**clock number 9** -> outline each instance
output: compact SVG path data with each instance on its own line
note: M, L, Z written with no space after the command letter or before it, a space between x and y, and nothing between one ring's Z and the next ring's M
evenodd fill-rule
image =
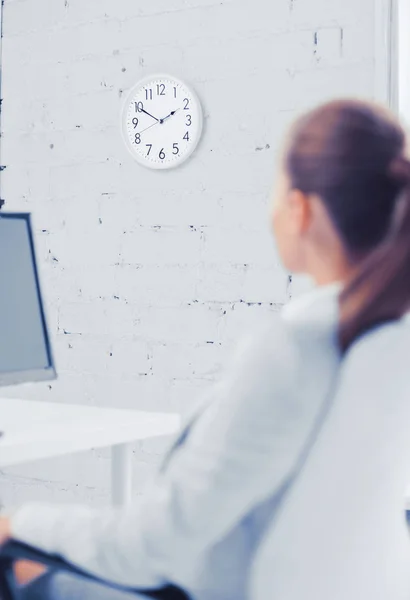
M142 102L135 102L135 111L138 112L142 112L144 108L144 106Z
M141 142L141 137L139 133L136 133L135 136L135 144L140 144Z
M159 158L162 160L164 160L166 156L164 150L164 148L162 148L159 153Z
M138 117L137 119L136 117L132 119L132 122L134 126L134 130L138 125L139 122Z

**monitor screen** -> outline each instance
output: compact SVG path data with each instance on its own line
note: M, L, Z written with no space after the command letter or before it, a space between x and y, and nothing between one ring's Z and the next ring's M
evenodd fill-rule
M30 215L23 213L0 213L0 377L0 385L12 385L26 382L48 380L56 377L41 296L34 249Z

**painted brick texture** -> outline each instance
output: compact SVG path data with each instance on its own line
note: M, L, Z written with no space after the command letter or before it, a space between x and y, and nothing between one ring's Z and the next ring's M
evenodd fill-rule
M39 261L60 380L1 391L3 395L64 402L185 412L219 375L241 331L270 314L274 316L293 290L279 263L268 226L268 204L282 134L299 111L334 95L374 95L373 0L175 0L4 0L2 106L2 194L9 209L33 211ZM204 138L190 162L173 172L148 171L134 163L121 140L119 117L123 95L138 79L155 72L171 73L193 85L203 104L205 120ZM33 498L104 503L107 497L109 453L98 451L7 470L0 479L0 495L5 505ZM135 446L135 494L139 494L165 446L161 440Z

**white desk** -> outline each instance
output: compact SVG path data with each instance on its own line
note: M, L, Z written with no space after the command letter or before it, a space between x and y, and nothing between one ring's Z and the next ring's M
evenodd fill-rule
M114 505L125 505L130 501L132 484L131 443L143 439L173 434L178 430L180 423L179 415L163 413L153 413L130 410L97 408L79 405L69 405L0 398L0 430L4 432L4 436L0 438L0 468L52 457L103 447L112 447L112 501Z

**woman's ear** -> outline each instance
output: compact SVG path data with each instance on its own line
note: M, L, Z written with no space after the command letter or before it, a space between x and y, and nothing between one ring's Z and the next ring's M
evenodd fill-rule
M309 195L297 189L291 189L288 194L288 205L293 232L300 235L306 232L309 227L311 220L311 204Z

